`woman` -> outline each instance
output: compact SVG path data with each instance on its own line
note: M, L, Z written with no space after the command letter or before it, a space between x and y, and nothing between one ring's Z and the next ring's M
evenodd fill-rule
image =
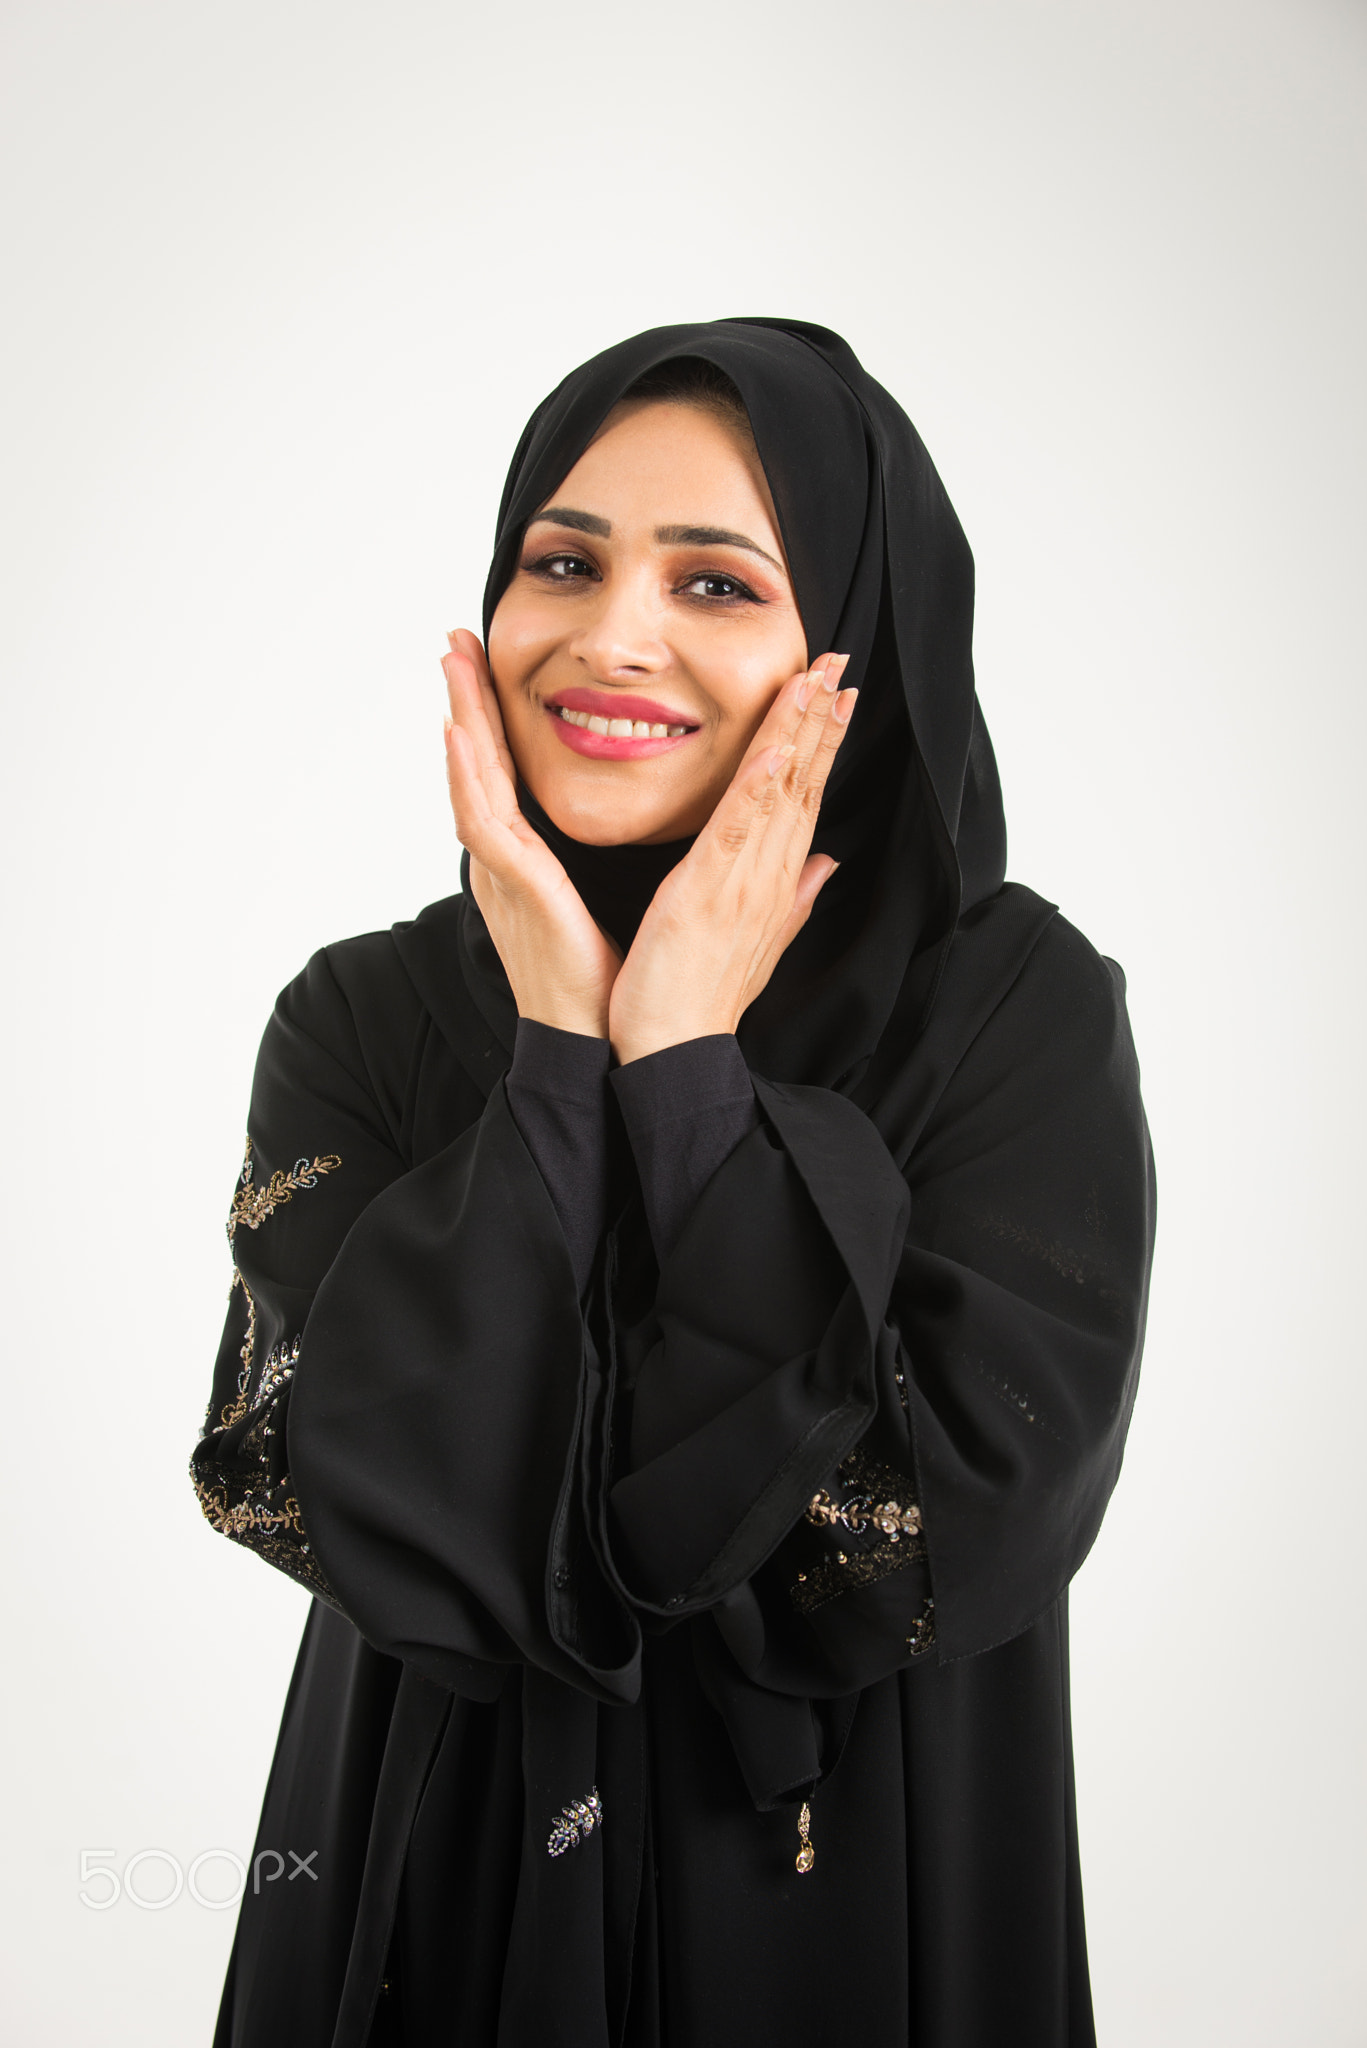
M1092 2042L1071 1772L1066 1601L1118 1473L1142 1344L1153 1227L1152 1163L1119 970L1029 889L1007 883L1000 793L972 682L972 557L911 423L832 332L755 318L652 330L594 358L538 408L511 463L479 640L451 636L447 757L463 890L389 931L322 948L281 996L262 1043L233 1215L234 1291L194 1482L210 1521L313 1590L224 1991L218 2046L754 2044L820 2033L946 2048Z

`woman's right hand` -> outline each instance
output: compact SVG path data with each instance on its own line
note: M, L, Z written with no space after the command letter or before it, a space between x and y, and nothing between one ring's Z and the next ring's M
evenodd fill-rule
M607 1038L609 998L623 955L595 922L559 860L523 816L516 799L516 774L484 650L476 635L463 629L448 635L451 651L442 661L451 711L446 726L447 779L457 836L470 855L471 890L508 975L519 1015L568 1031Z

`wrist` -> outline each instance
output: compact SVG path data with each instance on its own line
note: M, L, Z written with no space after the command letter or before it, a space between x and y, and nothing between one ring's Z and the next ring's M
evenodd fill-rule
M613 1036L611 1046L620 1066L625 1066L659 1051L703 1037L734 1034L734 1025L731 1021L703 1019L626 1032Z
M609 1037L607 1015L594 1009L570 1004L532 1001L518 1006L518 1016L531 1022L537 1022L562 1031L605 1040Z

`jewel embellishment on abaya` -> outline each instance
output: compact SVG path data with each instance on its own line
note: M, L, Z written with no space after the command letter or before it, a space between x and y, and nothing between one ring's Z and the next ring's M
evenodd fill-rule
M242 1289L245 1323L235 1398L223 1405L217 1430L212 1427L212 1402L203 1439L191 1459L190 1474L203 1514L216 1531L248 1547L338 1610L342 1610L312 1550L281 1454L273 1455L272 1438L284 1452L278 1424L281 1400L293 1376L302 1345L300 1335L273 1345L261 1369L259 1386L252 1392L258 1311L251 1291L234 1257L230 1293ZM320 1176L341 1167L338 1155L299 1159L288 1173L277 1169L263 1188L254 1186L251 1139L248 1135L238 1189L226 1224L230 1246L239 1224L254 1231L298 1190L315 1187ZM223 1452L214 1441L251 1415L254 1419L234 1448Z
M253 1185L252 1139L248 1133L239 1183L226 1226L230 1247L240 1224L254 1231L299 1189L315 1187L320 1176L338 1169L342 1163L338 1155L298 1159L289 1173L277 1168L263 1188ZM250 1404L249 1390L256 1336L256 1304L234 1260L231 1287L242 1287L246 1305L247 1326L240 1354L241 1362L236 1401L225 1405L219 1425L228 1429L245 1417ZM263 1372L263 1385L257 1396L258 1405L289 1376L281 1372L268 1390L265 1383L273 1367L281 1364L273 1350ZM298 1338L289 1361L290 1372L298 1355Z
M572 1801L555 1817L547 1844L547 1853L553 1857L558 1857L588 1838L595 1828L603 1823L603 1811L598 1789L595 1785L586 1799Z
M813 1869L815 1858L815 1851L810 1839L810 1825L811 1817L809 1803L804 1801L801 1807L798 1818L798 1829L800 1845L795 1861L795 1867L799 1874L807 1874Z
M790 1596L798 1613L810 1613L845 1592L874 1582L926 1554L920 1506L910 1496L907 1478L856 1449L837 1468L838 1489L820 1488L807 1507L805 1520L822 1529L844 1532L851 1539L812 1569L799 1574Z
M254 1231L281 1205L289 1201L296 1190L315 1186L319 1177L338 1168L342 1162L337 1155L299 1159L288 1173L281 1169L274 1170L264 1187L253 1186L253 1163L251 1157L251 1135L247 1139L238 1192L234 1200L228 1224L228 1234L231 1242L239 1222Z
M921 1614L913 1624L912 1632L907 1639L907 1648L912 1657L918 1656L935 1642L934 1618L934 1602L932 1598L926 1597Z

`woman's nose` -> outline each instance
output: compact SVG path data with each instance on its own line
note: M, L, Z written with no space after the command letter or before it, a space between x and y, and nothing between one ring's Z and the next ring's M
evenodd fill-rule
M582 619L568 644L568 651L601 679L659 672L670 664L673 655L662 635L658 606L643 580L616 578L602 586L590 617Z

